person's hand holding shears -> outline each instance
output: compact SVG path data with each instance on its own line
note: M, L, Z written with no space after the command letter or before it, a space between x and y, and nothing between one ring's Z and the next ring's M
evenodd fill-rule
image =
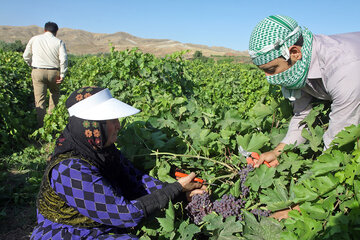
M201 187L196 189L190 190L185 189L186 193L187 200L190 201L191 201L191 197L195 195L196 194L202 194L206 192L207 190L205 184L207 185L210 183L206 183L204 180L195 177L195 173L190 173L188 176L188 174L177 171L176 170L175 175L176 179L178 179L178 182L181 184L183 180L187 179L190 177L192 182L199 184L200 182L201 186ZM216 184L212 184L210 185L214 185Z
M251 152L245 151L243 147L241 146L239 146L238 151L239 149L239 153L245 157L246 157L247 163L250 164L255 167L255 168L261 166L259 165L264 164L269 167L273 167L278 165L278 161L277 160L273 161L275 160L270 161L270 164L267 160L271 158L272 160L272 157L267 154L268 153L264 154L259 155L259 154L255 152ZM276 160L276 157L275 158Z
M258 161L256 162L254 166L255 168L260 166L260 165L264 163L265 164L269 167L275 167L279 165L276 154L275 155L274 151L270 151L261 154Z

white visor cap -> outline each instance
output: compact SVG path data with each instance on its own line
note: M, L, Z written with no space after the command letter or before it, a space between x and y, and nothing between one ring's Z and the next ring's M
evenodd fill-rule
M108 88L102 90L95 94L85 99L80 101L69 108L68 110L70 117L73 116L83 119L90 120L107 120L120 118L130 116L140 112L140 110L135 108L112 97L112 96Z

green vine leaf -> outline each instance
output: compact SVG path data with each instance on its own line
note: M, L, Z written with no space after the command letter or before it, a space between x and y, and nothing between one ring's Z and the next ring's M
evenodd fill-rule
M182 240L192 240L194 239L194 235L202 231L201 230L198 226L197 226L194 224L190 224L185 221L184 221L180 224L179 229L179 230L181 237Z
M274 211L275 211L287 208L287 207L291 206L293 197L289 195L288 191L287 191L286 187L280 179L276 179L275 181L274 179L274 188L268 188L263 190L261 195L260 196L260 202L265 205L266 205L269 210Z
M354 125L352 125L347 127L336 135L334 140L332 141L331 146L338 145L338 147L341 147L350 143L353 142L357 141L360 137L360 124L356 126Z
M246 211L244 211L245 224L244 229L244 237L245 239L254 240L267 240L280 239L280 235L283 227L281 223L276 220L275 219L262 217L259 222L256 219L254 215Z
M168 232L172 232L174 229L175 216L175 212L174 207L171 201L170 200L168 208L165 211L165 218L160 218L158 217L156 218L160 224L161 228L162 226L163 231Z
M340 168L340 163L344 162L345 157L344 154L339 151L333 151L332 154L326 153L318 157L318 159L314 162L311 171L315 174L313 175L318 176L332 171L336 171Z
M255 170L251 176L250 174L246 182L254 191L258 191L260 187L262 188L266 188L272 185L274 180L274 177L276 170L275 168L269 168L263 164L258 168L256 169Z
M240 135L236 137L237 142L238 146L242 146L246 151L253 152L259 152L259 151L265 144L269 142L270 138L264 134L262 133L255 133L253 134L247 134L243 136Z

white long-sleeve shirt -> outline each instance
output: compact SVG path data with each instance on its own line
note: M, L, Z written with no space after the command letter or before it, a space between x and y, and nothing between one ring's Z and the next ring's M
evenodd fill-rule
M306 86L302 89L302 96L293 103L294 116L292 117L287 134L282 142L288 144L296 143L299 144L306 141L301 135L302 128L299 124L309 113L312 108L311 103L314 98L331 101L331 109L329 126L323 137L325 148L328 148L335 135L346 127L354 124L356 125L360 123L360 32L340 34L330 36L322 35L314 35L311 62Z
M45 32L45 33L32 37L29 41L24 52L23 57L26 62L29 66L40 68L60 68L60 76L64 78L67 71L67 54L65 45L63 41L57 38L50 32Z

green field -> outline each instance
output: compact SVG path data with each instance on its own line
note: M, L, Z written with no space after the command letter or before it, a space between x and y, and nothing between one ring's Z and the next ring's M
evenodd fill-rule
M122 126L117 146L139 168L162 181L171 182L176 181L172 173L175 168L180 168L188 172L195 171L199 177L219 186L208 188L214 201L220 199L227 193L245 201L241 216L224 218L215 212L208 214L199 225L193 223L187 214L184 203L169 204L168 208L131 231L145 239L356 239L360 234L360 148L359 144L360 126L350 126L338 135L331 148L323 152L322 136L327 127L328 104L317 101L312 112L304 121L307 127L302 134L309 141L297 147L287 146L279 159L280 165L276 168L268 168L264 165L249 174L246 184L250 189L248 196L242 193L239 171L246 166L246 159L238 154L238 146L260 153L268 151L275 147L284 137L292 111L289 103L281 97L280 89L269 85L261 71L253 65L229 60L205 61L201 59L185 60L181 52L161 58L132 49L120 52L115 51L103 56L71 56L69 60L69 72L61 88L62 96L59 104L52 115L46 115L44 128L36 129L36 116L33 100L31 70L24 62L20 53L0 50L0 107L1 111L0 174L0 239L6 239L17 234L29 235L35 222L35 200L47 158L53 149L55 140L66 125L68 116L64 102L71 92L83 86L99 86L109 88L113 96L141 110L139 114L121 120ZM267 217L261 217L251 213L253 209L276 211L294 206L299 204L301 213L295 210L291 211L288 219L280 221Z

